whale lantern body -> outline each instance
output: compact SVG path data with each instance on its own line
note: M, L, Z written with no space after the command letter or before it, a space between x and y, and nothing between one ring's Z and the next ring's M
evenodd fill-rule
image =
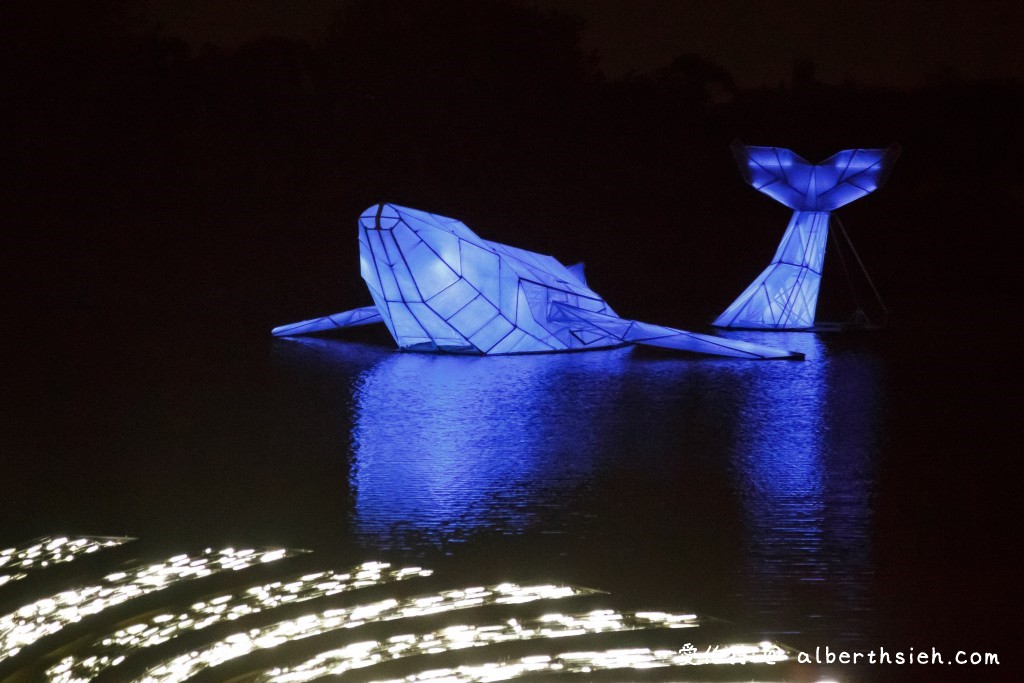
M811 164L788 149L748 146L736 141L733 145L733 151L746 182L794 211L772 262L712 324L719 327L790 330L814 327L819 288L824 262L831 212L878 189L884 182L900 153L898 145L885 149L852 149L839 152L819 164Z
M642 344L696 353L751 359L801 359L802 354L620 318L584 280L582 264L566 267L555 258L483 239L458 220L390 204L370 206L359 218L360 269L375 305L274 328L275 336L292 336L383 322L402 350L487 355L538 353L614 348L627 344Z

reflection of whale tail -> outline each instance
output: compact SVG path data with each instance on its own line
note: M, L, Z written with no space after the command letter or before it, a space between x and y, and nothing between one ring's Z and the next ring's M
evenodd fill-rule
M845 150L814 166L791 151L773 147L749 147L737 141L732 146L745 181L795 211L771 263L712 324L721 327L784 329L798 329L813 327L823 265L831 211L870 193L882 185L901 148Z

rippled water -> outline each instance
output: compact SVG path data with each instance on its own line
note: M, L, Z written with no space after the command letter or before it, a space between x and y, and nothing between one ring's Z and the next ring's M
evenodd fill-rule
M746 618L771 633L826 629L846 637L861 637L871 611L872 553L870 542L872 479L883 402L883 369L871 354L854 350L832 351L814 334L746 335L742 337L802 351L809 357L804 363L689 360L628 349L590 353L484 358L387 353L353 365L352 345L330 340L286 340L274 350L279 363L351 374L351 429L348 442L337 446L349 473L351 533L361 546L412 554L439 549L452 556L478 538L543 536L559 538L583 556L597 543L614 563L654 561L649 554L678 553L669 566L693 554L711 562L682 572L697 581L706 573L716 585L725 577L728 601L746 605ZM673 588L683 599L704 589L696 585ZM822 627L839 607L850 615Z
M222 543L281 545L357 561L380 557L444 567L448 575L556 579L605 589L634 608L691 610L730 621L742 633L769 637L794 646L920 646L957 637L956 609L991 614L1003 569L978 553L997 532L972 543L966 530L979 528L994 509L973 496L987 470L978 464L963 472L954 469L956 435L971 427L978 438L993 424L991 410L978 408L969 369L946 365L938 351L920 358L895 336L729 333L739 338L802 351L803 363L693 359L642 349L514 357L480 358L397 353L384 344L326 339L199 339L174 347L162 340L118 345L116 353L95 352L85 369L55 369L66 389L57 399L32 373L10 415L18 430L3 466L21 484L4 498L4 542L63 532L140 536L174 551Z

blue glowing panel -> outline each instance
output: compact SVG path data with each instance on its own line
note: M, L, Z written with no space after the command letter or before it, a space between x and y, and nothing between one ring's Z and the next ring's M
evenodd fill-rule
M390 204L377 204L361 214L359 222L360 271L374 302L373 306L275 328L274 335L298 335L382 321L402 350L485 355L502 355L614 348L627 344L646 344L704 354L740 358L801 358L800 354L621 319L585 281L582 263L567 267L553 257L482 239L458 220Z
M720 326L787 328L808 328L814 325L817 297L824 259L829 219L828 212L807 212L795 211L772 262L714 323Z
M872 192L883 184L899 154L900 148L896 146L884 149L863 149L843 150L815 166L789 150L773 147L755 147L736 142L732 148L744 179L752 186L790 208L800 211L832 211Z
M634 343L695 353L753 359L773 359L782 358L781 354L792 355L789 351L781 352L766 346L715 336L696 333L614 317L563 304L555 303L552 317L564 321L574 334L594 334L617 339L623 343Z
M795 211L771 263L712 324L719 327L770 329L806 329L814 326L818 294L823 267L831 211L868 194L882 185L899 153L899 148L845 150L814 166L789 150L771 147L749 147L736 142L733 149L744 178L752 186Z
M332 315L274 328L272 333L277 336L292 336L378 323L382 322L382 318L376 306L368 306Z

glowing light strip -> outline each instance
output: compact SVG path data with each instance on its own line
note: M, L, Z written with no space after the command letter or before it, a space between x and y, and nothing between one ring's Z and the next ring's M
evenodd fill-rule
M511 679L526 675L555 672L572 673L586 673L603 670L620 669L636 669L721 664L766 664L771 665L789 660L789 655L780 647L770 642L756 645L736 644L712 647L703 652L696 651L689 645L677 650L638 648L585 652L565 652L552 657L544 655L525 657L515 660L428 670L407 676L377 683L417 683L424 681L451 683L478 683Z
M58 564L69 562L83 555L95 552L104 548L118 546L135 539L125 537L121 538L103 537L65 537L45 537L29 541L31 545L13 547L0 550L0 571L6 573L0 575L0 586L26 577L30 571Z
M219 596L206 601L193 604L186 612L161 614L113 633L53 665L46 673L51 683L85 683L100 673L120 663L131 652L163 643L187 631L196 631L214 624L285 605L365 587L431 575L432 571L416 567L390 569L387 563L370 562L358 566L345 573L326 571L308 574L287 582L278 581Z
M16 611L0 617L0 661L13 656L26 646L88 616L131 599L160 590L179 581L199 578L227 570L240 570L257 563L273 561L297 553L283 549L237 550L229 548L217 551L208 549L196 559L187 555L178 555L163 562L144 566L137 566L106 576L100 584L62 592L26 605Z
M449 627L430 633L397 635L382 641L368 641L349 644L342 648L324 652L301 664L291 667L269 669L255 679L261 683L300 683L331 675L339 675L356 668L361 668L404 657L517 641L565 637L608 632L620 632L654 628L693 628L698 626L696 614L678 615L659 613L618 613L608 609L580 615L549 614L537 619L522 621L511 619L503 623L480 626L461 625Z
M148 670L138 681L142 683L171 683L184 681L205 669L258 650L273 648L286 642L318 635L334 630L359 626L365 624L426 615L497 604L518 604L543 599L559 599L579 595L592 594L596 591L565 586L543 585L523 587L509 583L491 587L477 587L440 592L436 594L400 599L388 599L371 604L327 610L235 634L203 648L164 662Z

